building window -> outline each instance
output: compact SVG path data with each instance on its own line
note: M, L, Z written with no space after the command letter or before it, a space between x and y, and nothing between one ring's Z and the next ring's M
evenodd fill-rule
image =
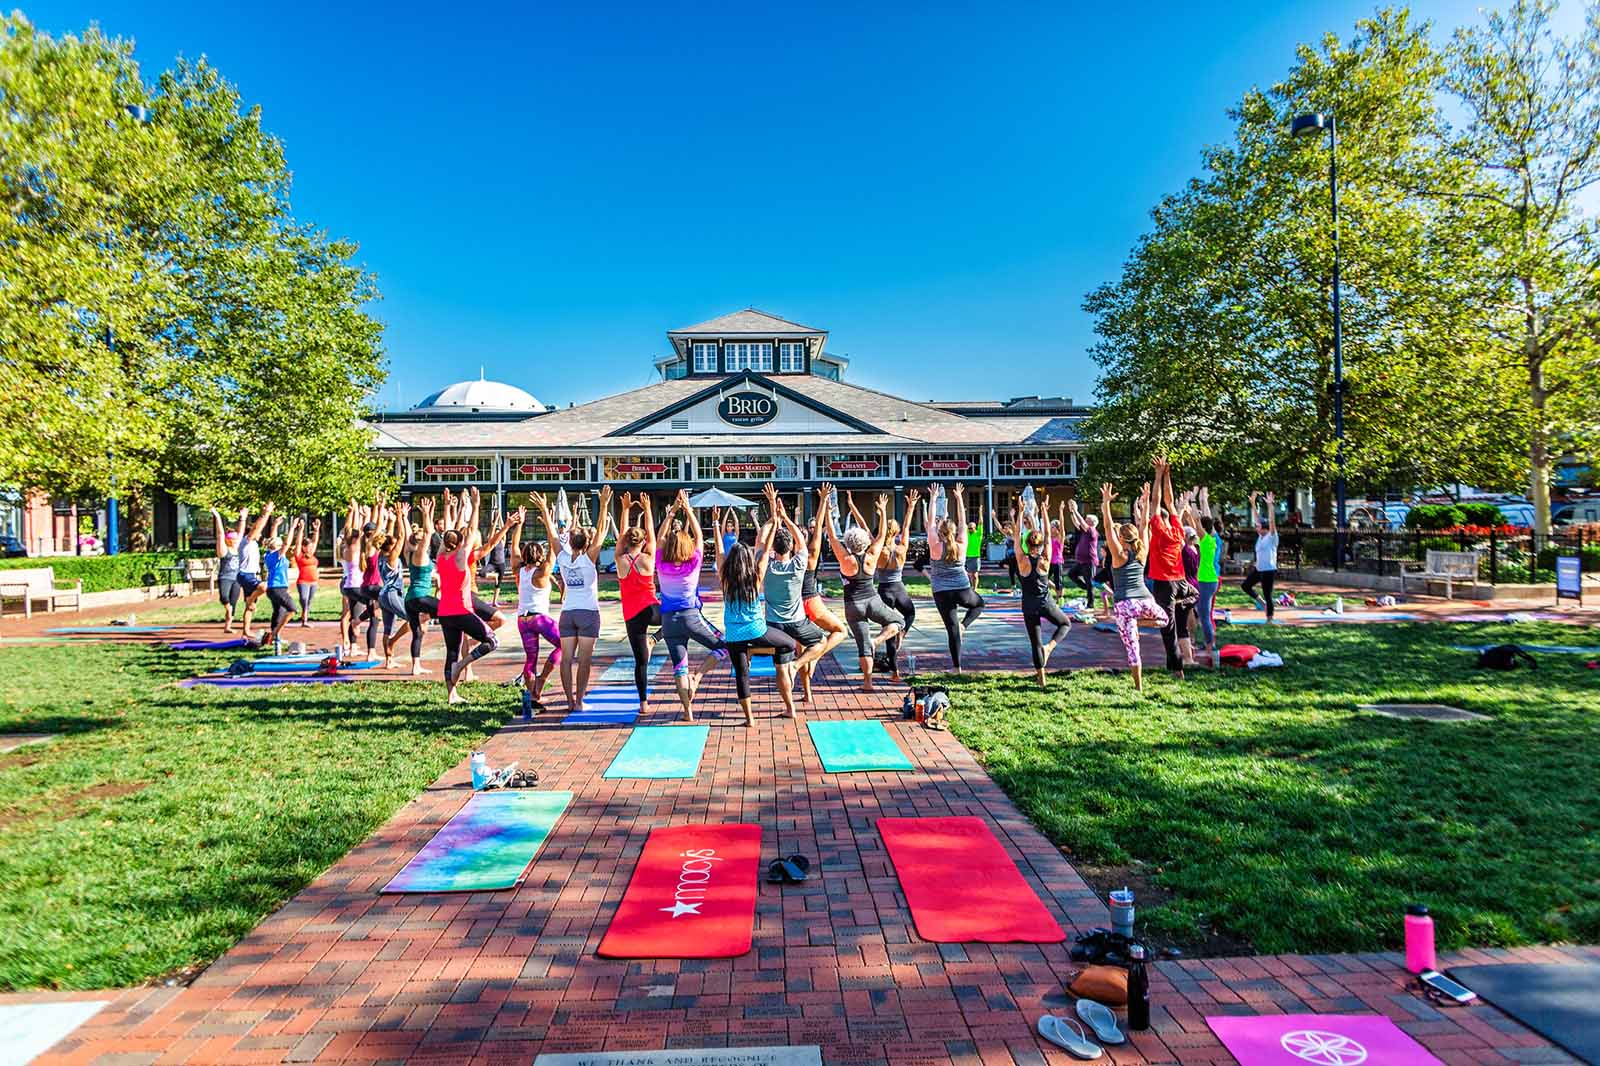
M663 368L663 376L664 380L672 380L681 379L687 376L688 372L688 368L686 362L682 360L678 360L667 364Z
M411 482L422 484L432 484L482 482L494 482L492 457L432 457L411 459Z
M731 342L724 345L727 358L727 371L731 373L748 370L760 372L771 372L773 368L773 346L771 342Z
M836 382L841 380L839 364L817 360L812 363L812 374Z
M958 481L983 476L983 457L981 453L942 453L922 455L907 455L905 475L909 478L927 478Z
M506 470L506 482L512 483L582 481L587 480L588 470L586 458L569 456L510 456L505 458Z
M717 363L717 345L713 342L697 342L692 345L694 373L716 373L718 368Z
M804 342L780 342L779 347L779 358L778 371L788 373L796 373L804 371Z
M608 456L603 459L603 480L611 481L679 480L681 459L677 456Z
M815 460L814 475L816 479L828 481L869 478L882 478L891 476L889 455L857 454L834 454L818 455Z
M745 454L729 455L696 456L697 480L714 482L740 480L749 481L792 480L800 477L799 457L790 455Z
M1070 477L1076 475L1071 452L1020 451L1016 452L1002 452L997 455L996 477L1027 478L1041 480Z

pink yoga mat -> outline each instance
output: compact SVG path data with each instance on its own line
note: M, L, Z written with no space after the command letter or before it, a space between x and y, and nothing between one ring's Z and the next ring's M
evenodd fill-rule
M1389 1018L1376 1015L1299 1014L1251 1017L1241 1016L1207 1016L1205 1021L1242 1066L1406 1066L1445 1066L1442 1062L1396 1026Z

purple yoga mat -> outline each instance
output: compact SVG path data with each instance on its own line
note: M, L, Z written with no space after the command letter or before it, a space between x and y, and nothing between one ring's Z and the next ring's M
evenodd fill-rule
M190 688L202 685L216 687L266 687L293 684L323 684L353 681L353 678L341 676L288 676L280 675L269 677L201 677L188 679L178 682L179 687Z
M229 650L253 646L249 642L241 638L218 641L186 640L174 642L167 645L171 650L184 651Z

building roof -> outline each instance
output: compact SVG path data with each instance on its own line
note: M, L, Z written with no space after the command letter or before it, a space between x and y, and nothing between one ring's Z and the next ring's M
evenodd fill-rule
M506 383L487 380L481 379L456 382L430 395L414 406L413 410L457 409L465 411L498 412L517 411L542 412L545 408L533 395L520 388Z
M825 335L826 331L802 325L759 310L753 307L720 316L693 326L668 331L668 336L724 336L740 334L752 334L762 336L772 336L788 334Z
M935 407L868 388L809 375L767 377L745 373L713 380L687 378L664 381L520 421L378 422L376 448L387 451L430 451L493 450L526 452L548 449L624 452L633 449L719 446L741 451L823 447L876 449L887 448L965 447L1075 441L1068 424L1076 420L1039 415L1008 417L966 418ZM705 393L732 387L742 381L798 394L809 406L837 413L849 422L862 426L862 432L807 435L802 441L789 436L750 431L696 435L651 432L650 419ZM623 435L609 435L637 424L637 431Z

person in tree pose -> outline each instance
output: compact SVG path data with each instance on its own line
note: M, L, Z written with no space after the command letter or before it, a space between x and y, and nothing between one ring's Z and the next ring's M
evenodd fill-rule
M1173 494L1170 465L1162 456L1155 459L1155 472L1147 546L1147 575L1152 593L1168 619L1162 628L1162 640L1166 655L1166 668L1178 679L1183 679L1185 666L1194 666L1192 644L1189 635L1189 623L1195 601L1181 594L1188 587L1182 559L1188 509L1180 507Z
M1275 584L1279 538L1275 514L1275 494L1266 492L1263 511L1258 520L1256 509L1258 494L1253 492L1249 496L1250 522L1257 527L1254 567L1241 586L1241 591L1254 600L1258 608L1264 608L1267 621L1270 625L1275 622ZM1258 587L1261 595L1255 595Z
M264 544L266 550L261 560L265 573L264 590L272 609L268 633L261 638L261 646L268 646L279 639L282 629L294 612L294 602L290 594L290 559L298 552L303 534L303 520L297 517L291 525L287 541L278 535L275 528Z
M700 683L716 661L728 657L723 635L704 618L698 589L700 569L703 561L703 533L694 509L689 505L686 490L681 490L662 518L657 534L656 576L659 584L662 632L672 663L676 689L686 722L694 721L692 704ZM688 662L688 646L691 640L705 647L709 653L698 669L691 672ZM682 521L675 524L674 519L681 511Z
M825 634L826 649L822 654L829 652L844 640L846 630L844 624L831 610L822 594L816 571L821 560L824 530L831 525L833 486L826 482L817 489L818 502L816 515L808 525L808 536L803 540L797 539L796 544L804 544L805 567L802 579L801 592L805 617ZM801 702L809 702L812 694L811 683L817 658L796 670L801 684Z
M239 560L238 581L243 600L241 607L242 620L241 634L246 640L254 642L256 638L251 629L252 614L256 603L266 592L260 576L261 550L261 539L274 510L274 504L269 501L239 540Z
M225 613L223 633L232 633L235 610L240 601L241 589L238 579L240 566L239 545L243 536L247 513L241 508L237 526L233 529L225 529L221 514L215 507L210 512L213 518L216 556L219 561L217 573L217 588L219 601Z
M999 530L1004 539L1005 554L1004 563L1007 571L1010 591L1014 594L1019 590L1019 574L1017 558L1017 529L1015 519L1017 508L1014 498L1008 516L1003 519L996 516L991 506L990 511L990 521L991 527Z
M649 659L662 625L660 604L655 591L655 563L657 540L649 494L641 492L637 502L641 512L640 524L632 523L632 512L635 502L630 492L621 497L621 528L618 538L616 562L625 628L633 660L633 671L641 715L648 712Z
M1208 491L1204 486L1197 490L1200 513L1201 535L1198 544L1197 586L1199 593L1197 613L1202 642L1208 654L1210 665L1216 668L1218 647L1215 626L1215 602L1220 583L1222 547L1218 526L1212 514Z
M581 710L588 690L594 646L600 632L598 559L611 522L612 489L607 485L600 492L598 525L592 528L577 526L569 530L566 547L556 558L557 576L562 588L562 608L559 625L561 652L560 670L564 694L572 711Z
M435 539L432 529L444 519L435 517L436 501L431 497L423 497L419 504L422 515L422 526L410 528L405 537L404 557L407 569L407 580L404 604L405 619L384 641L384 656L386 664L392 661L393 649L402 637L409 633L410 671L414 677L432 672L422 666L422 645L427 619L438 618L439 602L436 593L436 571L431 547ZM443 537L441 533L437 536L441 549Z
M1048 520L1049 504L1047 495L1040 498L1038 520L1034 520L1025 509L1022 514L1024 550L1018 562L1022 610L1037 682L1041 688L1045 687L1045 674L1050 656L1071 627L1071 622L1051 598L1047 582L1047 561L1049 557L1049 534L1043 524ZM1047 620L1056 627L1048 642L1041 645L1041 620Z
M453 704L465 701L456 689L468 664L494 651L499 645L494 633L472 608L472 578L476 552L481 546L481 537L476 526L479 492L474 488L463 494L454 526L446 529L442 544L443 550L436 563L440 591L437 620L443 634L446 649L444 676L447 688L447 702ZM471 637L479 643L464 659L462 647L464 637ZM503 536L504 529L495 530L495 536Z
M524 654L522 674L524 715L529 718L544 708L540 698L550 675L558 668L563 658L559 628L551 610L552 574L555 558L549 546L532 537L523 540L522 535L526 527L526 507L515 511L506 540L519 562L516 573L518 594L517 623ZM542 495L533 495L532 501L547 532L552 528L547 503ZM539 668L540 638L552 646L543 668Z
M790 517L772 485L768 483L764 490L772 518L770 535L766 533L768 549L763 587L767 624L792 638L802 652L794 661L777 667L789 671L791 691L793 679L798 677L807 685L816 662L829 653L845 638L843 628L827 632L807 618L804 605L804 587L807 574L813 574L803 533ZM785 704L793 717L792 701Z
M892 682L901 681L898 654L904 634L911 629L915 618L915 605L903 582L903 570L909 547L910 528L920 495L914 488L908 495L905 527L890 516L887 523L887 539L879 552L874 573L878 595L882 601L901 616L902 623L901 634L884 642L889 655ZM856 526L864 529L868 526L855 507L852 494L848 494L849 509Z
M296 589L300 612L298 622L301 627L310 627L309 613L318 585L319 562L315 552L320 538L320 517L312 520L309 533L301 539L301 543L293 555L293 562L296 569Z
M798 650L798 643L793 637L767 622L761 594L766 575L774 518L761 530L755 549L740 543L736 536L731 543L719 538L717 567L724 599L724 638L734 675L738 700L747 726L754 724L750 692L750 651L753 646L764 645L773 648L776 686L787 717L795 717L789 664Z
M830 545L845 582L844 596L846 626L855 640L863 679L862 692L872 692L873 656L878 646L902 633L902 618L878 596L873 581L878 557L887 538L888 495L880 494L875 501L877 516L877 532L875 537L859 526L853 526L845 532L842 542L829 525L826 530ZM881 627L875 639L871 636L870 625L875 623Z
M949 498L953 501L952 513L934 520L925 510L924 525L928 531L930 583L937 611L946 630L952 666L956 674L962 673L961 650L963 633L982 613L984 602L975 589L971 572L963 564L963 530L968 528L964 485L956 484ZM935 496L942 493L942 486L936 486ZM964 612L958 622L957 612Z
M1100 556L1099 520L1094 514L1084 515L1079 512L1076 498L1067 500L1067 515L1077 536L1073 552L1073 561L1067 572L1067 578L1084 590L1088 607L1094 607L1094 583Z
M1112 566L1113 619L1126 654L1136 691L1142 691L1142 661L1138 630L1141 620L1165 627L1168 616L1147 587L1144 577L1149 548L1148 539L1150 518L1151 486L1147 484L1133 508L1133 521L1117 527L1112 516L1112 504L1116 497L1110 484L1103 484L1101 491L1101 513L1104 529L1115 533L1106 538Z

